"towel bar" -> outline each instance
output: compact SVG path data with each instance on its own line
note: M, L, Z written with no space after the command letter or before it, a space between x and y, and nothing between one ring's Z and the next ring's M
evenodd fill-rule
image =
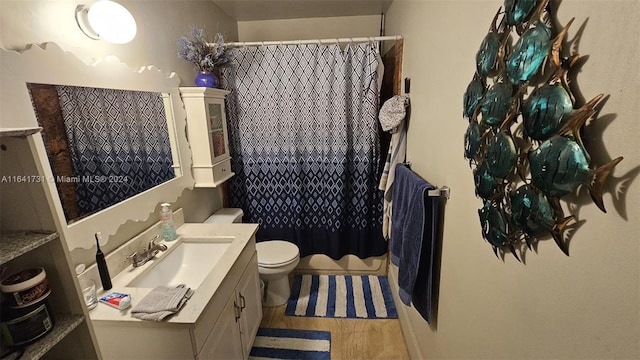
M450 189L448 186L444 186L441 188L434 189L428 191L428 196L431 197L444 197L447 199L451 198L450 197Z
M444 197L447 199L451 198L450 197L450 188L447 186L443 186L442 188L438 188L430 190L428 192L427 196L432 197ZM406 161L402 163L409 169L411 169L411 167L412 163L410 161Z

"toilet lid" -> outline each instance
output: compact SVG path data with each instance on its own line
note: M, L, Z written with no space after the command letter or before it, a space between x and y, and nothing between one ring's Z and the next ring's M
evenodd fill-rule
M286 241L278 240L271 240L269 241L264 241L256 243L258 262L261 267L275 267L285 265L294 261L299 257L299 248L294 244Z

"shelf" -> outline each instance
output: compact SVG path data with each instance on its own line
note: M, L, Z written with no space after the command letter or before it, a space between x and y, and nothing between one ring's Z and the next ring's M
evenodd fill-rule
M0 137L10 136L13 137L21 137L31 135L39 132L43 129L40 127L29 127L25 128L0 128Z
M25 349L25 354L21 357L24 359L38 359L45 355L48 351L67 336L72 331L84 321L84 315L66 315L54 314L55 325L53 329L43 338L31 344Z
M58 234L56 232L48 231L27 230L23 231L6 231L1 233L0 238L0 265L4 264L16 258L49 242L58 238Z

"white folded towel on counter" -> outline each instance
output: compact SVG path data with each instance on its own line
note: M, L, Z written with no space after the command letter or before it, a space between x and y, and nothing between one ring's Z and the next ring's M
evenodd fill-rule
M144 320L161 321L167 317L178 312L184 305L194 292L190 289L181 284L180 286L173 288L163 286L159 286L155 288L140 301L131 311L133 317Z

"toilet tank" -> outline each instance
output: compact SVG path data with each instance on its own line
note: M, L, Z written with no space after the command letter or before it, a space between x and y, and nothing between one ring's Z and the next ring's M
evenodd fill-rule
M241 223L243 215L243 210L239 208L222 208L216 212L204 221L204 223L212 224L213 223Z

